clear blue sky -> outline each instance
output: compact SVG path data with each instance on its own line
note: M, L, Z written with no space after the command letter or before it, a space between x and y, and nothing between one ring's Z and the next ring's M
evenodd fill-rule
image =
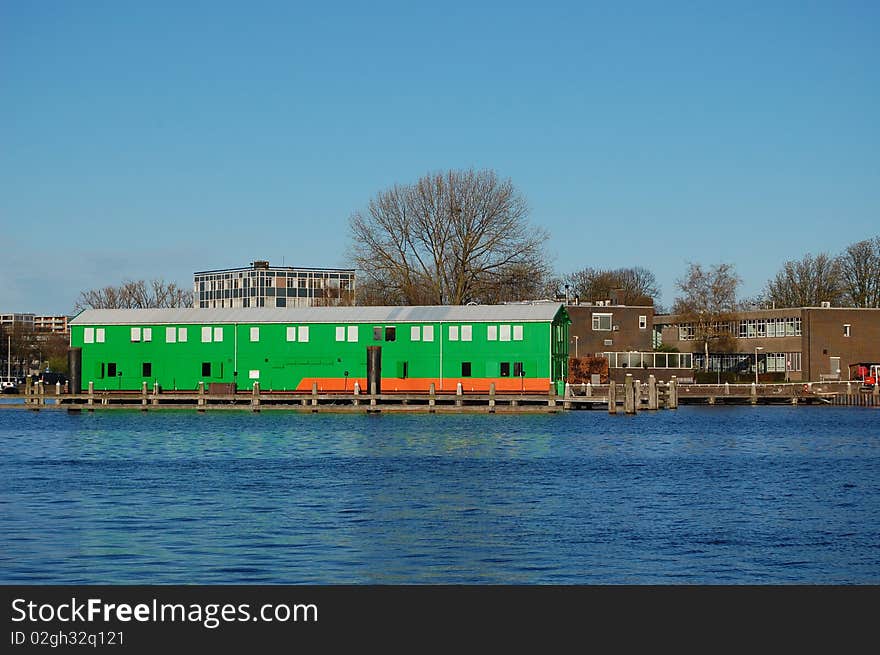
M244 265L256 258L307 266L344 266L348 216L379 190L443 168L491 168L512 180L528 199L534 220L552 233L548 245L556 270L643 265L655 271L668 304L687 262L734 262L744 280L743 295L756 294L784 260L819 251L837 252L851 242L880 233L880 14L878 2L512 2L496 3L332 2L41 2L0 0L0 311L67 312L81 289L157 276L189 285L194 270Z

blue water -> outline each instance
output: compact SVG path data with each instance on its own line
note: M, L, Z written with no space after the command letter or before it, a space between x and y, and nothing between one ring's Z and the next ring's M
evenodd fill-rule
M714 406L614 417L598 411L535 416L435 415L384 416L272 413L114 412L73 415L57 411L0 410L0 583L880 583L880 411L871 408Z

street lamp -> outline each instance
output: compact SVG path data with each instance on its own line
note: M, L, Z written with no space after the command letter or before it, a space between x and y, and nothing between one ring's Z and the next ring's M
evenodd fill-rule
M573 337L575 345L575 357L577 360L578 356L578 342L579 336L577 335L573 335Z
M755 348L755 383L757 386L758 382L758 351L763 350L763 347L757 346Z

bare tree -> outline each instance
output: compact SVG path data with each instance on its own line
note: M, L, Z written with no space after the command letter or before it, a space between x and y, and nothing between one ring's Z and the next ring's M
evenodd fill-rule
M768 282L763 295L764 301L776 307L800 307L819 306L821 302L826 301L839 306L843 299L842 268L839 260L825 253L821 253L815 256L808 254L801 259L786 262L774 278Z
M713 342L715 348L722 351L732 348L734 343L734 336L730 330L734 312L738 309L737 290L741 283L733 265L722 263L705 269L701 264L690 263L687 273L677 281L677 286L682 295L675 298L672 310L677 317L680 326L685 325L692 333L693 340L702 345L704 352L704 370L708 370L709 356L709 343Z
M562 277L562 284L568 284L570 295L579 297L583 300L592 301L608 299L616 292L619 303L627 305L650 305L661 294L654 273L643 267L636 267L605 270L588 267Z
M103 288L82 291L75 304L75 310L92 309L147 308L159 308L192 307L192 292L179 286L175 283L167 283L161 279L156 279L149 282L143 280L133 281L124 281L119 287L109 286Z
M350 219L352 256L361 272L367 289L382 288L384 297L410 304L464 304L471 301L485 302L503 295L499 290L506 287L523 271L543 271L545 266L543 246L548 234L543 230L529 225L527 204L510 180L500 180L492 170L430 173L411 185L396 185L377 194L364 212L355 212Z
M880 235L872 239L864 240L850 245L837 259L840 271L840 292L844 304L855 307L880 307Z

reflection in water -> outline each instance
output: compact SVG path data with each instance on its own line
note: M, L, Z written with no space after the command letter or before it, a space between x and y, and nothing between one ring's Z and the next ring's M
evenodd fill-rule
M0 583L805 583L880 583L880 553L877 549L880 516L880 432L870 408L688 407L672 412L613 418L600 411L530 416L441 415L371 416L264 413L117 412L76 415L6 411L0 413L0 518Z

